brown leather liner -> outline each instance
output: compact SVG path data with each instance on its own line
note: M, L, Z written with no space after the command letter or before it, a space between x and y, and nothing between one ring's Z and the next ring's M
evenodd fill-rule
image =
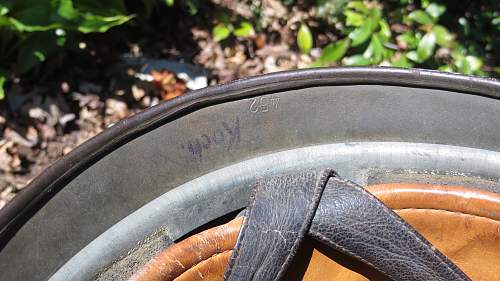
M470 215L439 210L414 209L394 210L442 251L474 280L495 280L498 275L498 270L496 266L500 260L500 222L486 218ZM298 255L298 259L284 280L300 280L305 281L328 280L347 280L351 281L372 280L386 280L379 273L352 258L332 249L327 248L313 240L306 240ZM191 268L173 281L221 280L224 273L232 251L215 255ZM479 257L483 262L471 262Z
M142 268L132 276L129 280L134 281L172 280L197 264L206 260L215 255L232 250L236 242L237 237L244 217L239 217L226 224L212 228L206 231L201 232L169 247L151 260Z
M499 280L500 274L500 221L482 217L460 213L438 210L405 209L403 210L395 210L398 214L448 257L473 280Z
M371 185L367 189L394 210L456 264L474 280L494 280L499 272L495 265L500 263L500 195L480 190L463 187L409 183ZM237 218L228 223L197 234L169 247L149 262L129 280L131 281L202 280L221 280L232 250L236 241L243 218ZM350 258L330 249L326 249L312 240L307 240L301 251L300 260L287 277L287 280L350 280L367 280L366 275L372 280L384 279L378 273Z
M233 251L231 250L213 256L191 268L182 274L178 277L173 280L176 281L192 281L196 280L211 281L220 281L223 275L226 270L230 257Z
M402 218L416 228L419 232L464 271L472 280L493 281L498 280L499 269L497 265L500 264L500 221L493 220L476 216L439 210L410 209L395 210ZM294 268L286 280L294 280L311 281L315 280L336 281L346 280L350 281L373 280L387 280L368 267L348 257L340 255L333 250L326 249L320 244L306 245L297 264L306 265L304 269Z
M430 209L445 210L453 212L464 213L489 218L496 220L500 220L500 195L494 193L476 189L458 186L434 185L415 183L394 183L390 184L373 185L366 188L392 209L404 209L409 208Z

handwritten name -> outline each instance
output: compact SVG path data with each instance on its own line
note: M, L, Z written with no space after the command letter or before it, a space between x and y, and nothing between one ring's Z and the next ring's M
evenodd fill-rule
M187 151L197 158L201 160L204 152L216 147L221 147L229 151L240 143L240 121L238 117L232 122L223 121L220 127L213 129L211 132L203 134L182 144L181 143L181 148Z

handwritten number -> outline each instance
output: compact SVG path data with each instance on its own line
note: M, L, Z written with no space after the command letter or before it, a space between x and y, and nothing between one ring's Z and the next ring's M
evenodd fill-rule
M273 109L278 109L279 102L280 98L278 97L270 97L262 96L264 97L260 97L252 98L251 100L249 109L252 113L256 114L257 113L265 113L270 111Z

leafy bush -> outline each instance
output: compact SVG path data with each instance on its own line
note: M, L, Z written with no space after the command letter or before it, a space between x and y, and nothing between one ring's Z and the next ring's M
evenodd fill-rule
M297 47L302 53L309 54L314 46L321 47L321 54L311 66L352 65L383 65L401 67L419 67L484 76L499 76L500 68L496 67L500 54L500 2L496 0L471 1L457 6L454 1L438 0L391 0L383 1L313 0L280 0L291 9L302 9L307 16L296 24ZM108 0L104 1L90 0L0 0L0 99L4 97L3 86L10 78L26 73L58 51L70 48L76 48L77 38L83 34L97 32L105 32L111 28L128 22L135 17L144 22L154 9L156 4L161 3L173 9L180 8L195 16L204 5L210 6L209 1L191 0ZM275 32L262 24L262 0L240 0L249 5L252 16L242 17L230 15L230 9L207 17L213 22L212 37L216 42L236 38L254 38L257 32ZM131 3L144 6L140 13L126 9ZM328 42L318 40L316 36L326 31L331 35ZM216 3L232 3L228 1L212 0ZM292 19L282 19L286 22Z
M282 3L288 6L295 5L301 6L309 14L313 14L315 18L306 18L297 27L297 47L303 53L309 53L315 44L315 30L307 25L310 21L319 28L318 33L322 33L326 29L333 32L338 38L322 47L321 56L310 66L315 67L337 65L356 66L379 65L401 67L420 67L480 76L499 76L500 68L491 65L497 63L500 47L500 2L493 0L476 1L472 4L463 5L463 10L458 9L444 16L447 11L446 3L454 5L454 1L437 0L433 2L426 0L419 1L415 0L369 1L328 0L303 1L282 0ZM220 41L229 37L234 29L226 16L213 28L212 33L215 40ZM245 22L247 26L261 26L258 17L254 17L253 23ZM253 0L253 5L259 6L261 2ZM450 32L447 26L451 26L456 33ZM486 66L486 60L491 64Z
M250 22L246 21L241 22L238 27L235 28L233 24L229 20L226 16L221 16L220 23L213 27L212 31L212 35L213 39L217 42L221 41L227 38L232 34L237 37L241 38L248 37L255 35L255 31L252 24Z
M447 10L444 5L424 1L420 9L408 10L403 4L394 10L387 10L377 1L368 2L352 1L346 4L342 10L340 34L340 39L325 46L319 59L315 62L313 66L324 66L336 63L350 66L381 65L403 67L425 66L442 70L483 76L487 74L482 70L483 60L469 52L467 48L456 39L456 35L452 33L444 26L439 24L440 18ZM390 27L391 23L395 25L398 31L394 32ZM500 18L498 16L494 19L498 22Z
M8 73L13 73L17 75L27 72L40 62L44 61L49 55L71 43L68 39L78 33L105 32L112 27L122 24L130 20L133 16L127 14L122 0L108 0L104 1L86 0L0 0L0 90ZM0 91L0 98L3 98L3 90Z

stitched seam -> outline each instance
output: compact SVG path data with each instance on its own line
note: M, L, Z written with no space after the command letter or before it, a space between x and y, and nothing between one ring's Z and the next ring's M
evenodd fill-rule
M489 220L496 222L498 222L500 221L489 217L473 214L455 211L443 210L444 209L426 208L400 208L398 209L391 209L394 211L404 211L408 210L408 211L412 210L421 211L427 211L444 212L456 214L465 215L479 218Z
M334 177L333 179L361 191L363 194L368 195L372 202L381 207L382 207L382 211L388 215L396 221L400 225L408 230L407 232L411 234L411 236L415 238L417 242L424 246L424 249L429 253L429 247L431 252L439 261L443 265L445 265L446 269L461 280L463 280L463 276L457 272L455 272L454 267L445 261L441 255L433 246L424 242L419 236L414 233L413 228L403 221L400 217L389 211L385 205L381 203L378 199L368 192L362 188L349 181L341 179Z
M225 272L222 280L224 281L228 279L233 272L234 266L239 258L239 253L245 238L246 230L249 224L250 218L251 218L250 213L253 208L255 204L255 196L257 192L258 186L258 182L254 187L250 196L250 204L248 205L246 210L242 227L240 229L239 236L237 239L236 245L230 258Z
M211 259L226 253L229 252L233 251L232 248L231 250L227 250L213 254L213 255L205 259L200 261L188 268L183 272L174 278L173 281L174 281L178 278L184 274L188 271L195 268L197 266L210 260Z
M377 270L386 276L390 277L392 280L396 280L391 275L380 269L376 266L370 262L366 260L360 256L348 250L347 249L331 240L326 236L319 232L313 231L311 231L310 234L318 239L322 242L326 242L332 245L343 252L363 262Z
M336 175L335 171L331 169L327 169L322 173L321 177L317 183L315 183L315 187L313 190L314 193L311 201L307 207L307 211L304 222L299 231L299 233L293 243L289 253L286 258L284 262L281 266L276 276L276 280L281 280L285 271L289 267L290 263L297 251L300 246L300 242L303 240L311 225L318 207L324 190L327 184L328 180L332 177ZM317 177L315 172L314 176Z
M359 187L351 182L344 180L340 180L350 186L354 188L359 190L366 195L368 195L376 205L381 206L384 213L388 214L391 218L395 219L398 224L408 229L410 234L415 238L417 242L424 246L424 249L428 251L430 247L430 249L432 254L439 260L442 265L445 265L449 272L458 277L462 280L462 276L455 271L441 256L437 250L431 245L422 240L419 236L415 234L412 227L410 226L399 217L392 212L383 204L375 197L364 189ZM338 177L334 179L339 180Z
M496 220L488 217L477 215L460 212L444 210L440 209L426 208L402 208L398 209L392 209L395 211L423 211L421 212L428 211L444 213L448 213L460 215L475 217L475 218L487 220L492 221L496 223L500 222L499 220Z

